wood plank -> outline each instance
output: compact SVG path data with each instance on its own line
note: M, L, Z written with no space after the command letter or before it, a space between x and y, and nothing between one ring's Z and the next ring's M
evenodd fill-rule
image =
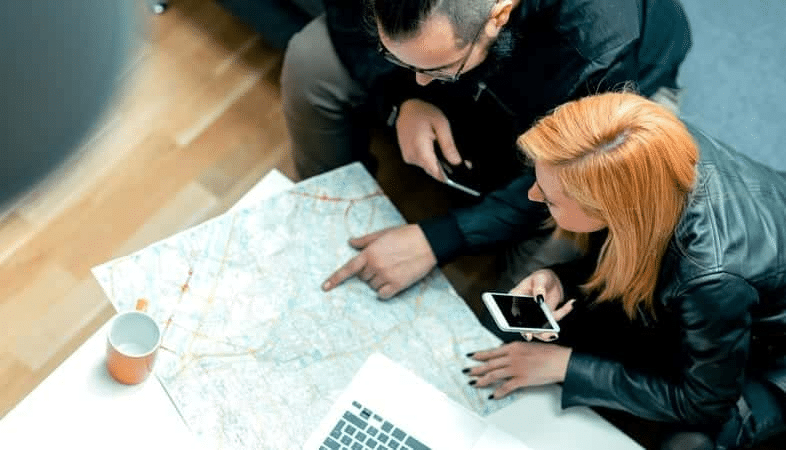
M11 353L0 352L0 419L20 400L29 392L28 383L34 378L34 374L32 370L14 357Z
M20 247L30 240L35 234L37 229L24 219L20 215L18 211L11 210L4 216L0 222L0 264L16 251Z
M134 234L114 251L113 258L124 256L130 254L151 244L204 221L213 216L219 200L211 193L205 189L197 182L190 182L165 205L148 219Z
M25 332L17 335L13 348L13 354L28 367L38 372L59 353L64 352L69 355L75 348L69 345L80 332L93 321L99 317L103 317L110 305L104 293L96 281L92 277L88 277L67 290L63 283L58 283L65 293L51 303L44 313L37 316Z
M227 183L219 198L219 203L216 208L219 214L226 211L236 203L266 175L274 168L280 171L286 176L292 179L292 177L285 172L286 168L280 162L281 159L280 154L288 150L284 147L288 145L284 145L279 147L265 159L253 166L247 169L246 175L241 177L237 170L237 166L233 167L232 174L226 174L227 178L232 177L233 182L231 184ZM213 170L210 176L214 176L217 170ZM213 183L213 179L208 183Z
M32 272L30 277L25 279L21 289L9 295L0 296L0 329L3 337L6 342L35 331L33 329L39 319L47 315L51 307L61 296L61 292L72 289L78 281L73 275L59 265L50 263L38 267L36 271Z

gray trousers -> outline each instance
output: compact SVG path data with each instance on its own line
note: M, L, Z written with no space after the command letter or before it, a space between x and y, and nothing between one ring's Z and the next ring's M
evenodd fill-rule
M307 178L364 158L368 153L370 138L368 127L356 117L358 108L366 102L368 94L362 86L353 80L336 53L328 33L325 16L321 15L307 25L291 39L285 54L281 77L282 105L290 138L297 171L301 178Z

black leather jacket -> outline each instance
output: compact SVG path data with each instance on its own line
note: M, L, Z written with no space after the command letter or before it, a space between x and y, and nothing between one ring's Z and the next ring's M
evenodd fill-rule
M439 107L448 117L460 154L473 162L475 187L494 196L484 204L420 223L439 262L446 262L458 254L483 250L520 237L526 229L505 227L506 222L521 223L520 217L528 217L533 228L539 223L545 211L519 195L518 184L531 182L531 170L523 166L514 140L538 118L564 102L589 94L619 88L626 82L633 82L644 96L649 96L662 86L675 87L678 68L692 44L686 16L677 0L521 0L488 57L481 65L466 73L455 83L433 82L424 87L418 86L411 71L393 66L377 54L377 38L369 32L360 0L325 0L327 21L332 41L340 58L355 79L370 89L370 101L382 120L386 119L394 106L409 98L421 98ZM495 224L485 223L486 211L497 207L497 202L518 207L516 216Z
M689 127L700 148L697 182L662 263L656 295L656 319L642 312L634 324L594 324L595 331L605 327L615 330L625 329L615 338L613 332L603 345L616 346L617 351L596 351L580 344L574 349L564 384L562 403L564 407L576 405L602 406L626 411L648 419L698 424L719 423L726 418L740 396L744 384L750 379L765 380L786 391L786 193L786 175L759 164L694 129ZM592 254L581 262L555 267L564 283L569 279L572 286L593 269ZM568 315L581 314L579 308Z

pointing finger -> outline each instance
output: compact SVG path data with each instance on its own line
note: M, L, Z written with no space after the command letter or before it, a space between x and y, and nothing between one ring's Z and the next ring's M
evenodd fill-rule
M351 259L334 273L322 284L322 288L324 291L328 291L332 289L336 286L342 283L347 279L355 275L365 267L366 263L365 256L361 253Z

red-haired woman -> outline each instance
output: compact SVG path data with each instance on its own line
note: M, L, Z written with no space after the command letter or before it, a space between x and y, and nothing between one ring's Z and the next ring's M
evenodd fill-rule
M632 93L611 93L588 97L562 105L521 136L517 143L535 165L536 181L527 193L531 200L546 203L559 236L573 240L585 251L578 260L532 273L512 290L521 294L543 295L561 322L562 333L554 343L517 341L471 356L481 363L470 370L478 386L496 385L496 399L525 386L563 382L562 406L585 405L618 409L642 418L673 423L675 431L663 442L663 448L737 448L751 445L785 429L786 381L786 176L747 158L683 122L661 106Z

